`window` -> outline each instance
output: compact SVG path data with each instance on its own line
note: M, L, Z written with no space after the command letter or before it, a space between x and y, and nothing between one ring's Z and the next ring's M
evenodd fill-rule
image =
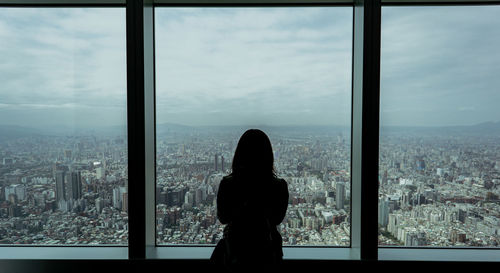
M500 167L499 110L498 106L500 81L496 73L500 68L500 55L497 49L500 44L500 32L497 27L500 8L496 6L447 7L384 7L382 11L382 31L380 123L379 219L380 231L379 244L412 247L498 247L500 236Z
M286 245L305 245L350 246L350 140L352 37L352 7L310 8L159 8L155 9L156 100L157 172L156 193L156 227L158 244L215 244L222 236L222 226L217 219L215 202L220 179L231 172L231 161L239 138L244 131L251 128L260 128L269 135L273 145L276 173L288 182L290 197L287 214L279 229Z
M125 10L117 8L1 8L0 13L0 54L2 58L0 65L0 177L0 244L53 245L126 245L128 241L128 230L126 98Z
M230 170L232 154L239 136L248 127L258 127L269 133L275 149L277 173L293 185L288 216L280 227L285 240L285 265L310 267L304 260L418 261L498 261L498 141L497 122L498 81L497 26L498 0L475 1L345 0L298 1L294 0L189 1L167 0L144 1L106 0L0 0L0 214L0 262L18 271L31 265L75 271L74 262L46 261L52 259L82 259L77 270L101 268L103 263L87 259L128 259L147 264L153 259L189 259L178 264L203 266L207 263L191 260L208 258L221 230L215 219L213 201L219 179ZM106 265L130 267L129 261L110 262ZM239 109L229 107L242 100L249 95ZM380 36L380 11L384 17ZM309 136L301 130L308 123ZM170 267L172 261L159 261ZM25 263L25 258L39 261Z

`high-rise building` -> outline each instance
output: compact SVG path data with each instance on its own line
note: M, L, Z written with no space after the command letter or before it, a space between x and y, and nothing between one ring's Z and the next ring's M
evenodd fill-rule
M56 186L55 190L56 200L58 202L66 199L65 192L66 194L65 187L65 180L66 178L65 171L61 171L60 170L56 171Z
M122 192L122 211L124 212L128 212L128 192L124 192L123 194Z
M12 185L5 187L5 193L4 191L5 197L5 199L8 200L10 195L12 194L16 196L16 200L23 201L21 200L25 200L26 196L26 189L24 185L17 184L13 184L15 185Z
M100 198L102 197L97 197L99 198L95 199L95 204L97 213L101 213L104 207L104 199Z
M194 202L194 193L190 191L189 191L185 193L184 203L190 206L192 206Z
M127 193L127 188L125 187L117 187L113 189L113 207L117 208L118 209L123 209L123 200L122 200L124 192L125 193Z
M118 188L114 188L113 191L113 207L117 209L121 209L122 205L121 195L120 193L120 189Z
M204 189L200 187L201 188L196 189L196 191L194 193L194 202L195 206L198 206L203 200L203 191Z
M75 172L71 172L71 173L68 177L67 186L68 184L67 190L66 197L69 201L69 199L77 200L81 198L82 196L82 191L81 172L79 171L73 171Z
M221 155L221 171L222 171L226 170L224 168L224 156Z
M216 172L218 169L218 154L215 154L214 159L214 168Z
M381 198L379 199L378 210L378 224L381 226L385 227L388 225L389 209L389 201L385 198Z
M344 182L338 182L336 185L336 208L339 210L344 208L345 196L345 186Z
M105 167L103 166L101 166L97 168L96 171L96 175L98 179L105 179Z

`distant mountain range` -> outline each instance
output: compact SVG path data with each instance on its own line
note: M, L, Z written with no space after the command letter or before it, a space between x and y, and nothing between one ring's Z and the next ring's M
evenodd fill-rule
M0 125L0 141L7 140L7 139L23 137L30 136L35 136L44 135L42 134L44 133L39 130L31 128L13 125Z
M486 122L473 125L465 126L446 126L426 127L404 126L382 126L380 130L381 134L400 133L404 133L408 134L415 133L434 134L441 135L489 135L487 136L495 135L500 136L500 121L495 122Z
M79 129L64 127L57 127L53 126L40 128L36 128L13 125L0 125L0 141L15 138L20 138L34 136L62 136L85 135L107 135L111 136L124 135L126 134L126 127L122 126L114 126L97 128L87 129Z
M341 126L281 126L259 125L250 125L244 126L240 125L222 126L191 126L169 123L157 124L156 131L157 135L166 135L174 133L176 134L207 133L241 133L251 128L257 128L270 133L286 134L287 133L305 133L309 132L314 133L336 133L344 131L350 131L350 128Z
M258 128L270 133L285 134L297 134L312 133L310 134L346 133L350 133L350 128L343 126L280 126L259 125L243 126L191 126L172 123L164 123L156 125L156 134L160 136L172 134L184 135L182 134L205 133L240 133L249 128ZM126 134L126 126L114 126L76 130L73 128L55 128L57 127L39 129L14 125L0 125L0 141L8 139L32 136L53 136L78 135L108 135L113 136ZM410 134L419 133L428 134L479 135L495 135L500 136L500 122L488 122L467 126L418 127L414 126L385 126L381 127L381 134L387 134L399 133Z

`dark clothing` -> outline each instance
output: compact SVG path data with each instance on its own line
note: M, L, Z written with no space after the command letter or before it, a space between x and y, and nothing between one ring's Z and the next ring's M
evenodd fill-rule
M288 190L286 181L275 177L263 178L245 176L241 177L230 175L223 178L219 186L217 197L217 216L222 224L227 224L224 230L224 238L230 242L230 252L236 257L238 265L246 265L272 264L282 260L282 238L276 226L282 222L285 216L288 204Z

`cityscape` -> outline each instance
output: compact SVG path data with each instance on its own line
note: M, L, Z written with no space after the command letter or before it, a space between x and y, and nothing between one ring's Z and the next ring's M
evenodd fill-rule
M380 229L379 244L413 247L423 246L436 247L498 247L500 240L500 146L499 123L486 123L466 128L444 132L435 131L419 132L416 137L415 132L381 132L380 145L378 222Z
M47 245L64 244L69 245L80 244L93 245L100 244L121 245L128 244L128 234L127 151L126 137L90 136L50 136L33 133L23 133L18 136L0 140L0 233L0 244L40 244Z
M127 141L123 134L80 133L73 136L48 135L24 132L14 136L0 138L0 244L69 245L124 245L128 243L128 214ZM470 134L466 132L479 129L465 126L462 133L434 130L381 129L380 144L378 223L380 246L433 247L497 247L500 237L500 141L498 133ZM270 126L262 128L270 137L273 146L276 174L287 181L290 195L287 213L278 229L282 235L284 245L313 246L350 246L350 198L351 194L350 173L350 129L341 127L288 127ZM246 128L234 126L195 127L158 123L156 147L156 228L158 245L214 245L222 236L223 225L217 221L216 200L218 186L222 178L230 173L232 157L239 138Z
M350 131L343 128L287 128L271 127L264 130L269 136L273 146L276 174L287 181L289 193L289 204L285 218L278 228L282 235L284 245L315 245L350 246ZM156 197L157 203L156 220L157 244L216 244L222 236L223 226L217 221L216 200L218 186L223 176L230 173L232 157L238 141L244 129L235 128L220 132L215 127L213 132L173 134L160 135L157 141L157 182Z

